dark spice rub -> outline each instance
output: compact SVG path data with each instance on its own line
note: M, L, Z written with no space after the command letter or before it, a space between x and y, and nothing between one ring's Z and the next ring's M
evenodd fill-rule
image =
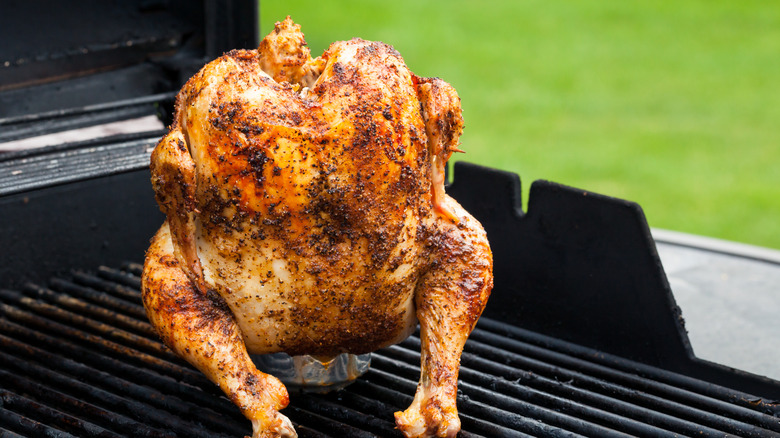
M420 324L422 345L421 379L413 404L405 411L396 413L397 427L408 437L455 436L460 428L456 405L459 358L466 339L484 308L492 287L492 255L482 226L444 192L444 165L457 147L463 124L459 99L453 87L438 78L419 78L409 71L399 53L387 44L356 39L334 43L322 56L312 59L299 28L288 17L254 50L234 50L207 65L180 90L174 122L151 156L152 181L158 203L167 218L148 250L143 277L143 297L149 318L166 344L218 384L253 424L255 437L296 436L290 422L278 411L288 404L286 389L276 378L257 371L248 354L282 352L330 357L342 353L366 353L401 341Z

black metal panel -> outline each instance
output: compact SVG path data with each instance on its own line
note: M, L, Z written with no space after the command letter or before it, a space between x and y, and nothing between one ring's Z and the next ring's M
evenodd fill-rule
M97 72L140 64L155 56L174 53L194 35L203 32L204 12L202 7L187 1L119 1L80 0L69 2L45 1L9 1L3 3L3 13L0 19L0 37L4 43L0 51L0 83L5 89L93 74Z
M255 49L259 43L259 1L233 0L204 0L207 34L205 49L207 58L213 59L232 49Z
M780 382L695 359L689 344L681 312L673 297L642 210L636 203L609 197L545 181L535 181L531 187L527 214L521 211L520 180L516 174L460 162L454 165L454 182L447 191L484 225L493 249L496 290L489 301L484 315L504 321L512 321L519 327L653 366L686 374L767 397L780 399Z
M83 108L176 92L182 84L206 63L225 52L237 48L254 48L258 45L257 2L249 0L216 1L154 0L118 1L81 0L72 2L42 1L4 1L0 22L0 108L0 141L7 141L37 134L160 112L164 116L170 113L172 102L167 96L160 103L164 108L147 107L143 112L103 111L96 116ZM32 127L29 122L40 116L45 123L55 114L57 123Z
M242 0L217 1L213 0L190 1L184 0L146 0L124 1L83 0L65 2L51 1L22 1L13 0L3 2L3 13L0 17L0 39L4 42L0 49L0 88L16 88L30 84L89 74L104 70L139 64L151 59L171 56L185 47L192 52L188 56L212 59L225 51L237 48L252 48L257 46L257 2Z
M537 181L532 185L527 215L519 213L519 179L514 175L463 163L456 163L454 181L449 192L484 224L494 253L496 283L509 286L507 292L490 301L487 313L507 317L509 312L525 328L609 352L620 350L624 356L658 366L669 358L684 355L690 350L681 321L640 207L634 203L607 197L544 181Z
M56 273L69 269L94 267L102 263L142 259L152 236L164 219L156 205L151 187L149 172L145 167L140 169L98 178L82 180L28 192L17 193L0 198L0 277L3 287L19 284L24 281L41 281Z

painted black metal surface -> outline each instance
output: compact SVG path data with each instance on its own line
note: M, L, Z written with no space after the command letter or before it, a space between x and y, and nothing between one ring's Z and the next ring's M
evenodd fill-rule
M0 103L0 141L8 141L50 132L158 113L166 117L171 114L171 93L175 93L188 78L207 62L231 49L257 47L257 2L248 0L156 1L143 0L116 2L79 0L71 2L46 1L42 2L11 1L3 3L3 12L0 16ZM162 97L150 105L116 105L117 102L154 97Z
M50 276L74 268L84 268L109 262L118 263L129 258L138 260L142 258L154 233L165 219L157 207L151 187L147 166L144 162L142 169L126 170L98 178L94 177L62 184L53 185L43 189L14 193L0 198L0 287L9 287L27 281L42 281Z
M486 308L485 315L549 336L654 366L750 392L774 400L780 400L780 382L697 359L690 348L682 317L670 289L642 210L637 204L545 181L536 181L531 186L527 214L521 210L520 179L514 174L460 162L455 164L454 181L447 191L485 225L494 255L494 270L497 287Z
M684 354L688 347L682 333L682 322L664 275L640 207L634 203L590 193L544 181L535 181L531 188L527 215L521 211L520 184L518 175L456 162L454 182L448 191L484 224L494 253L496 282L508 286L507 293L492 298L486 313L503 319L514 318L526 328L575 342L597 340L600 344L593 347L609 352L619 349L628 357L658 366L667 356Z

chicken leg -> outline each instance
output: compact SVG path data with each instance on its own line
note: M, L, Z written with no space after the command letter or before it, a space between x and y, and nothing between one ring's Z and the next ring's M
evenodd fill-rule
M416 292L416 312L420 324L421 342L421 374L414 400L407 410L394 414L398 428L408 437L455 437L461 428L456 406L457 386L460 357L466 341L485 306L493 285L491 252L485 233L474 218L469 215L455 200L445 195L443 201L444 207L460 220L457 225L447 221L441 221L433 232L432 241L436 246L434 252L436 258L430 271L423 276Z
M154 237L147 253L143 276L143 302L150 320L165 344L177 354L202 372L221 389L251 422L253 427L253 438L298 437L288 418L278 412L289 403L287 390L277 378L257 370L248 353L240 329L226 304L216 293L202 292L196 288L185 273L174 253L170 229L167 220Z

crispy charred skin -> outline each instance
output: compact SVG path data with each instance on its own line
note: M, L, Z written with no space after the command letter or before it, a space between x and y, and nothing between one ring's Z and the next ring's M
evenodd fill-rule
M254 435L258 437L296 436L289 420L277 412L289 403L287 391L279 380L257 370L250 358L242 340L241 331L223 299L212 291L198 289L187 276L179 261L174 255L169 227L166 223L155 235L146 257L142 279L143 302L152 323L164 343L178 355L203 372L209 379L218 384L228 397L253 424L262 424L263 432Z
M253 422L256 436L292 436L292 429L277 410L286 405L286 391L275 378L257 372L247 355L278 352L324 356L372 351L403 340L420 322L423 350L420 384L412 407L396 415L398 426L407 436L453 436L460 429L455 403L459 358L466 339L484 306L492 286L492 258L485 234L478 222L444 193L444 165L457 146L462 127L460 103L455 89L439 79L418 78L409 71L399 54L387 44L356 39L334 43L320 58L311 59L298 26L287 18L261 44L259 50L234 50L204 67L182 89L178 97L175 121L152 155L152 180L158 202L167 219L147 253L143 285L146 310L165 343L216 382Z
M465 343L486 304L493 286L492 267L492 254L485 234L478 222L467 213L456 201L445 195L442 206L451 212L458 219L456 223L441 221L432 229L426 242L434 248L432 263L422 277L416 295L416 312L420 324L421 342L421 376L412 405L406 410L395 414L397 426L407 437L455 437L461 428L456 406L457 386L460 358Z

